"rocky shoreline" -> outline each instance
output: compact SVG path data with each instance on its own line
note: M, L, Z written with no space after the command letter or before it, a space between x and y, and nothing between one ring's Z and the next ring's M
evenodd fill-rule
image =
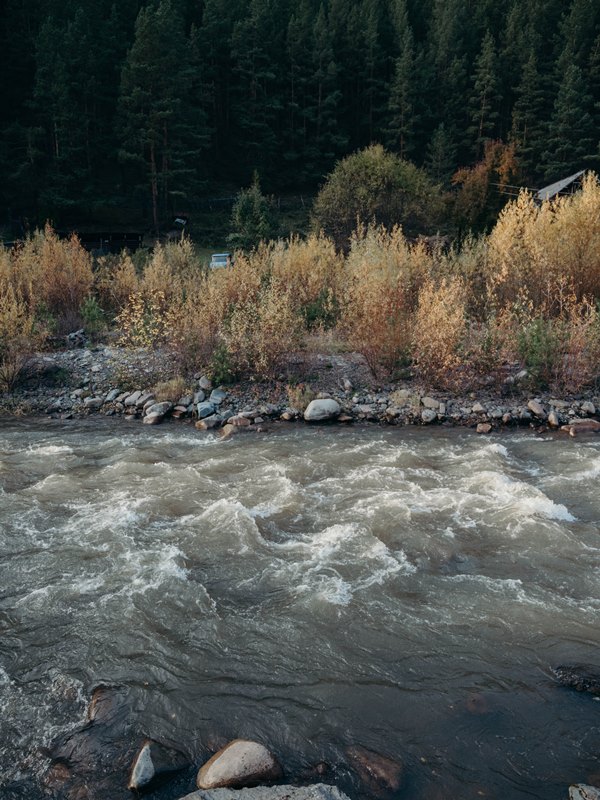
M316 355L309 363L290 362L294 370L278 380L261 383L250 381L230 386L214 386L207 376L198 373L186 383L187 390L180 396L163 399L153 390L157 383L173 377L169 353L127 350L113 346L101 345L40 354L31 361L24 386L11 394L0 396L0 413L22 416L48 416L59 419L77 419L98 415L155 424L170 418L192 422L201 430L220 429L226 436L241 431L263 431L267 423L274 421L333 421L346 424L356 422L386 425L436 425L469 427L484 435L503 428L563 429L574 436L579 432L600 430L600 394L571 398L527 393L527 373L523 370L507 375L499 391L486 388L462 396L430 391L411 382L382 385L377 383L358 353L339 356Z

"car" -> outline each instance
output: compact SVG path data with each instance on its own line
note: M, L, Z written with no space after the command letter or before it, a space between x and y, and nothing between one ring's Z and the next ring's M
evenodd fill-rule
M227 252L223 253L218 253L212 254L209 266L210 268L214 268L227 267L233 265L233 258L231 252Z

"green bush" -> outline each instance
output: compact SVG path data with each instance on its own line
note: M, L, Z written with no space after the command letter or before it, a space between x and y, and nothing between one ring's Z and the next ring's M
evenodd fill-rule
M401 225L405 231L411 234L435 230L441 219L444 207L443 197L440 187L432 182L425 171L387 151L380 145L373 145L342 159L328 176L325 184L316 198L313 209L313 225L318 230L322 230L335 241L337 246L346 249L349 240L359 221L366 224L374 222L390 229L396 225Z

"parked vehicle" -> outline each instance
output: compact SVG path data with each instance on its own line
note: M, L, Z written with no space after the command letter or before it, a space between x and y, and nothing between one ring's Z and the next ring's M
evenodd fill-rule
M233 257L231 253L228 252L224 253L220 253L212 254L211 259L209 266L211 268L228 267L233 265Z

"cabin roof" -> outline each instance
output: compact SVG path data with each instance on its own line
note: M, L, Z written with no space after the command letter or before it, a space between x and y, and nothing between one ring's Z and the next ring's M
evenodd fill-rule
M580 170L574 174L561 180L547 186L538 191L535 196L538 201L550 200L563 192L576 182L579 178L585 174L586 170Z

